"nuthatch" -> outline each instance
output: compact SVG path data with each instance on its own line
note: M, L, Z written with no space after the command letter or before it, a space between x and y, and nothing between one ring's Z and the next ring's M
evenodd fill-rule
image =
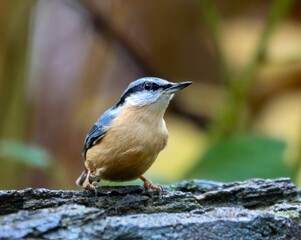
M175 92L179 91L193 82L187 82L173 83L162 79L150 77L142 78L130 83L117 104L105 112L94 125L86 137L83 153L85 161L85 170L77 180L76 183L86 189L93 189L101 179L111 181L127 181L139 178L144 182L144 188L153 190L159 193L163 192L161 187L153 184L143 176L156 159L159 153L166 145L168 137L168 132L163 117L166 109Z

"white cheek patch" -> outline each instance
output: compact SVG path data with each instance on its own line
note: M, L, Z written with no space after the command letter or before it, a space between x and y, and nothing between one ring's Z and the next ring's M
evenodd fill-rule
M155 93L147 91L143 91L130 95L126 100L126 104L132 105L135 106L142 106L149 105L155 102L160 98L161 94L157 93Z

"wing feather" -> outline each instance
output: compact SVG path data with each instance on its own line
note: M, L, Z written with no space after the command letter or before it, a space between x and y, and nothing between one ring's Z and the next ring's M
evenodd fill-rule
M105 132L103 128L96 125L94 125L87 136L85 140L85 145L83 151L83 156L86 160L86 154L87 150L93 146L97 143L98 143L100 139L104 136Z
M93 126L87 136L85 140L85 143L83 151L83 156L85 160L86 158L86 154L89 148L93 147L95 144L99 143L100 139L104 137L106 132L105 129L105 127L109 126L112 121L119 113L118 109L114 108L111 108L103 114Z

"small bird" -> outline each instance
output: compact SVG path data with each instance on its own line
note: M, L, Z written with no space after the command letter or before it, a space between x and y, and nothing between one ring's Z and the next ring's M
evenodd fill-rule
M120 181L128 181L140 178L144 183L145 190L152 190L160 194L162 193L162 187L154 185L147 179L143 175L155 161L160 151L166 146L168 138L168 132L163 117L171 99L176 92L190 85L192 82L187 82L173 83L159 78L149 77L145 77L130 83L117 104L105 112L96 122L86 137L83 152L85 169L76 182L81 187L95 191L99 181L104 180L119 182Z

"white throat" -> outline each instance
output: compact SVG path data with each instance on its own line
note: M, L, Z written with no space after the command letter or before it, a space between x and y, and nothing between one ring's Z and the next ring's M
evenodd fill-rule
M151 114L155 114L160 116L162 118L174 94L168 94L148 95L150 96L145 95L141 96L140 94L132 94L134 95L130 96L126 99L126 104L136 107L143 107L147 109Z

